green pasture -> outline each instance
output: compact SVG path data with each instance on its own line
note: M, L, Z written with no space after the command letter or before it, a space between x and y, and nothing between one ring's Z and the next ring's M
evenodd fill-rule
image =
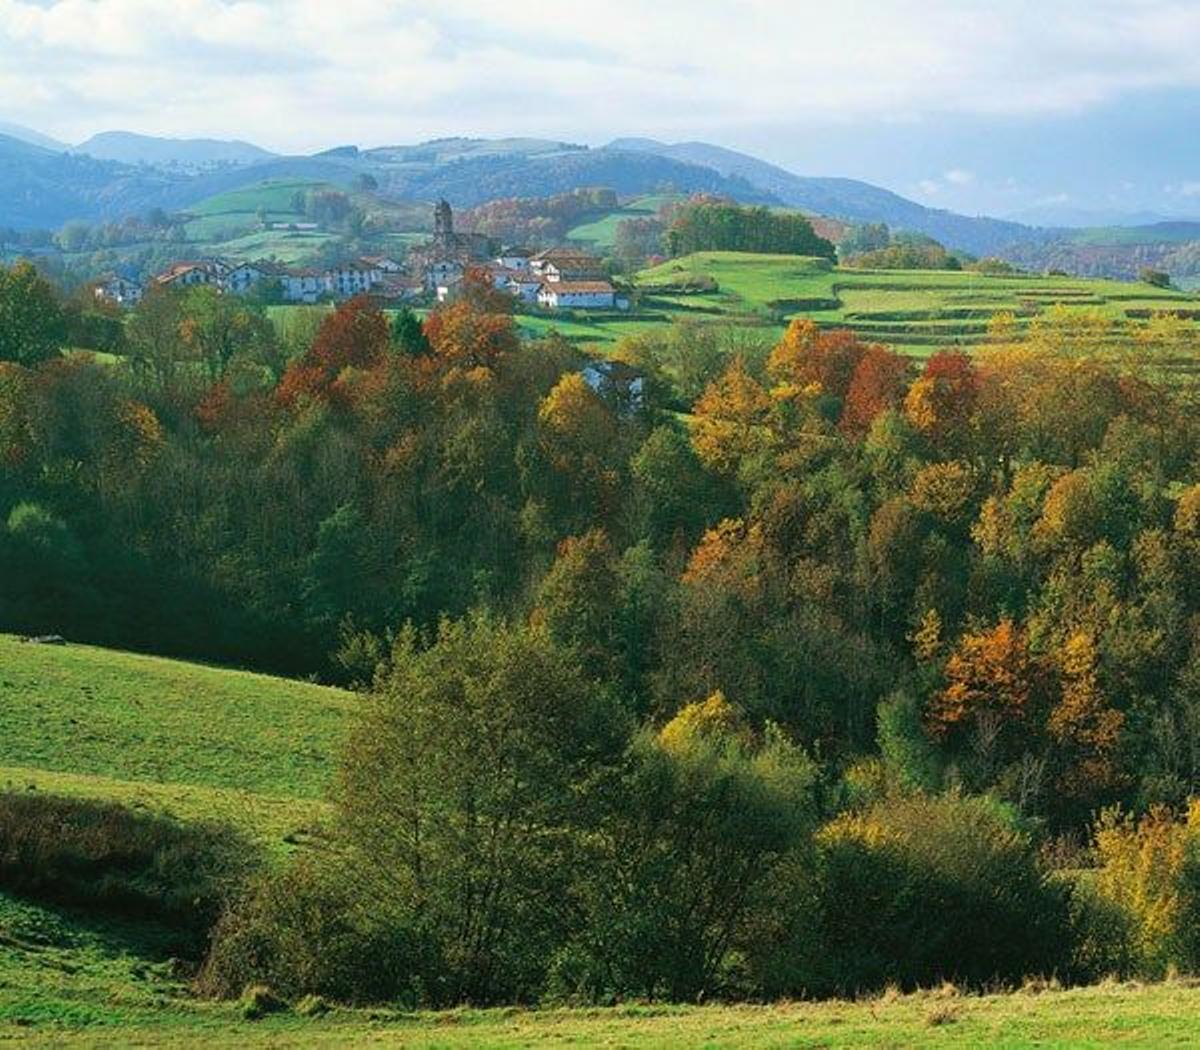
M634 218L647 218L655 216L663 205L677 199L673 194L652 194L637 198L599 218L572 228L566 235L569 240L585 243L597 250L610 250L615 244L617 226L624 220Z
M945 346L974 346L983 339L990 319L999 312L1013 312L1018 333L1054 306L1122 322L1132 331L1137 311L1197 310L1200 298L1140 283L1020 274L995 276L962 271L881 271L834 268L816 258L706 251L670 261L636 274L635 283L643 289L642 309L663 311L665 315L715 320L766 316L778 324L797 316L808 316L824 326L845 327L919 357ZM717 283L714 291L695 293L707 278Z
M35 645L0 634L0 698L4 712L4 732L0 734L0 766L103 778L114 781L179 785L247 792L285 799L321 799L333 769L333 757L354 696L339 690L247 672L77 645ZM3 774L18 783L23 773Z

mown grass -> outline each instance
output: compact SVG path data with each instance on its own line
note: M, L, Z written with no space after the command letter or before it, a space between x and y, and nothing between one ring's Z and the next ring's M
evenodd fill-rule
M28 644L0 634L0 700L5 718L0 740L0 765L112 780L226 789L279 798L320 799L332 772L333 757L353 696L338 690L258 674L76 645L50 646Z

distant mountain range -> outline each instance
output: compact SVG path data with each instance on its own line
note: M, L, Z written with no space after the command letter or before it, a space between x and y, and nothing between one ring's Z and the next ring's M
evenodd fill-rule
M125 164L172 167L198 171L222 165L247 165L270 159L277 155L254 145L240 140L186 139L160 138L123 131L111 131L98 134L71 148L73 152L86 154L98 159L117 161Z
M8 136L22 141L48 149L58 151L64 151L70 149L68 145L34 130L15 123L0 121L0 135Z
M581 187L608 187L625 196L660 191L717 193L748 203L792 206L814 214L856 222L885 222L894 229L927 234L951 248L978 255L997 254L1029 266L1060 265L1125 275L1148 260L1191 257L1176 250L1200 229L1185 222L1112 226L1104 212L1074 214L1088 229L1065 229L1069 208L1027 214L1036 224L931 209L883 188L859 180L801 176L746 154L703 142L668 143L627 137L598 148L554 140L445 138L417 144L362 149L348 144L308 156L280 156L247 142L206 139L166 139L120 131L106 132L70 147L19 125L0 124L0 226L55 228L72 219L107 221L158 207L180 211L210 196L267 179L308 178L346 186L365 174L374 178L382 195L401 200L431 200L444 197L457 206L471 206L502 197L540 197ZM1160 215L1126 217L1159 220Z
M388 196L418 200L444 197L461 207L509 196L543 196L585 186L607 186L624 195L666 190L723 194L744 202L795 206L817 214L857 221L884 221L893 226L925 233L953 246L979 254L1021 238L1029 230L1015 223L963 216L924 207L884 189L856 180L801 177L750 156L703 143L668 145L643 139L620 139L600 149L543 139L442 139L424 143L361 150L353 146L337 147L309 157L281 157L246 142L199 139L163 139L123 132L104 132L77 146L35 153L34 133L20 128L22 141L0 145L1 221L11 226L51 226L71 218L90 220L118 218L126 208L182 207L238 185L273 177L316 177L343 184L360 174L371 174ZM85 156L93 161L79 184Z
M1116 210L1083 208L1064 204L1049 203L1029 208L1004 216L1005 220L1031 226L1050 228L1076 228L1080 229L1119 226L1124 227L1138 227L1173 221L1200 221L1200 210L1195 214L1166 214L1149 211L1132 212Z

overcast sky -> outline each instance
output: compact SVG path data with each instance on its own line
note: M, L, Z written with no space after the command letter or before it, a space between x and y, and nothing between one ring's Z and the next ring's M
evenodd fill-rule
M711 141L747 150L805 174L844 174L871 179L925 202L972 211L1011 211L1045 201L1200 212L1200 3L1195 0L804 0L549 0L540 4L359 0L0 0L0 116L72 143L113 127L171 136L240 137L279 151L310 151L338 144L381 145L447 135L534 135L598 144L622 134Z

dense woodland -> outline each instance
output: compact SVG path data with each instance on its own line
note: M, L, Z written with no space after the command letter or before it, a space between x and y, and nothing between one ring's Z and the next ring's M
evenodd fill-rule
M826 994L949 978L978 983L1043 974L1081 980L1200 964L1200 814L1183 817L1200 784L1200 421L1194 345L1182 322L1154 319L1133 343L1116 343L1103 320L1052 313L1018 344L1003 316L976 353L940 352L919 366L886 348L797 319L775 346L737 329L682 324L627 341L617 354L648 377L643 397L587 384L572 346L519 340L504 299L477 285L421 323L403 312L392 323L366 299L272 323L261 309L202 291L151 294L128 319L118 357L59 353L68 316L53 289L25 267L0 278L0 627L357 684L365 696L337 781L331 845L263 878L219 923L203 986L230 995L259 979L289 994L429 1003Z

